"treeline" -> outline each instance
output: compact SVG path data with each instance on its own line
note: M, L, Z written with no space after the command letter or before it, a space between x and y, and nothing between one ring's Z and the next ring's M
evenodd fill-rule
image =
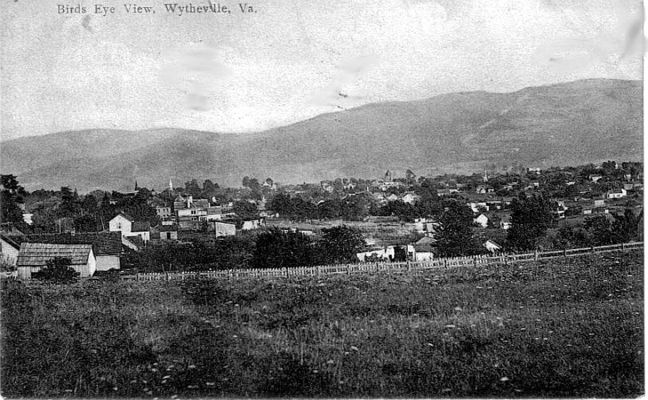
M295 221L314 220L343 219L349 221L358 221L370 216L395 216L404 221L412 221L416 218L436 216L443 210L443 203L433 186L424 181L423 185L415 187L414 193L421 197L413 204L407 203L402 200L396 200L381 204L376 201L371 194L364 192L338 197L328 198L317 201L313 199L281 192L276 194L270 203L270 209L284 217Z
M277 228L271 228L255 233L248 233L213 241L195 240L189 243L175 243L150 246L140 252L128 254L124 263L125 268L135 268L141 272L148 272L212 270L258 268L295 268L293 267L357 262L356 254L364 249L364 241L361 234L357 229L345 226L337 226L328 229L324 229L320 238L315 239L298 231L288 231Z

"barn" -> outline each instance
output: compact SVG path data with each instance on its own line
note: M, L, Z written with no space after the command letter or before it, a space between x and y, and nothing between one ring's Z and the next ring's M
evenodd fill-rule
M34 243L22 242L17 260L17 270L19 279L31 279L31 275L45 267L47 262L56 257L63 257L68 258L72 261L70 267L79 273L81 277L90 277L96 272L96 262L91 244L62 244L40 243Z

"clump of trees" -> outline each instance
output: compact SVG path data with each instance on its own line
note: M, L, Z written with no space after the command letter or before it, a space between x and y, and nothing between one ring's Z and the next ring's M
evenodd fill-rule
M161 272L175 270L213 270L259 268L288 268L339 263L351 263L357 261L356 254L363 250L365 244L361 234L357 229L346 226L338 226L324 230L320 239L315 239L298 231L283 230L276 227L270 228L257 233L250 233L224 238L214 241L195 241L183 244L173 243L149 247L137 253L128 253L124 265L148 272Z
M357 229L346 226L337 226L323 230L322 237L318 240L314 240L298 231L287 231L276 228L272 228L262 233L257 237L255 250L252 262L254 268L290 268L304 266L358 262L356 254L362 251L365 244L362 235Z
M512 227L509 230L507 238L508 247L514 250L529 250L536 249L540 240L545 234L547 230L552 224L551 204L549 200L541 194L536 194L529 196L522 192L520 196L512 201L511 206L512 211L511 218Z
M437 236L437 241L439 256L446 257L473 255L484 253L485 249L480 244L477 239L473 234L473 214L469 207L457 201L446 201L444 209L439 218L440 227Z

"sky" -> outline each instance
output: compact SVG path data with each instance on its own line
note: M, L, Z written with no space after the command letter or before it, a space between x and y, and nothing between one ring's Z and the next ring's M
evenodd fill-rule
M262 0L250 3L256 12L240 12L238 3L220 2L231 9L231 14L172 14L165 11L164 0L148 0L136 4L153 7L155 14L126 14L123 0L79 1L67 3L60 0L6 0L0 18L0 133L3 140L62 131L99 128L131 130L170 127L221 132L252 132L293 123L324 113L338 111L374 102L417 100L449 92L481 90L507 92L533 86L591 78L642 79L643 13L641 1L632 0L299 0ZM86 7L86 14L58 14L58 4ZM94 13L96 4L115 8L115 13L105 16ZM206 5L206 1L194 1L193 5Z

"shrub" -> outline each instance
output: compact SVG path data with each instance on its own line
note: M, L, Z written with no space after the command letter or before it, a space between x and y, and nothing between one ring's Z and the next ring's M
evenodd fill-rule
M69 258L61 257L56 257L46 262L46 267L31 276L35 279L52 282L55 283L71 283L76 281L80 274L70 267L71 261Z

